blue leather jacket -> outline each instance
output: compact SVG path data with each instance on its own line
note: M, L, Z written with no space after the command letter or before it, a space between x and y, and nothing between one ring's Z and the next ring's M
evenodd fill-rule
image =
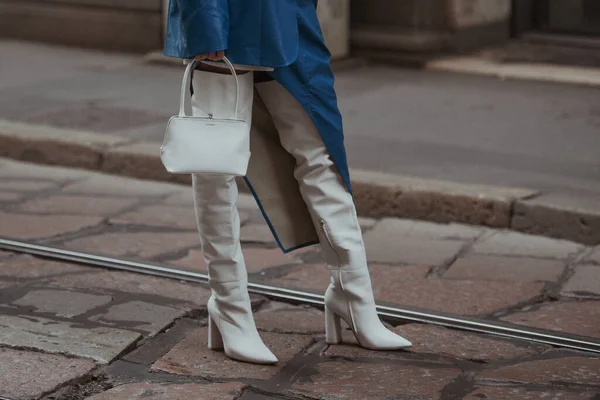
M298 34L298 11L310 3L316 4L316 0L170 0L168 18L168 22L164 54L168 56L180 58L192 58L200 54L225 50L227 56L233 63L264 66L276 68L292 64L297 58L299 41Z

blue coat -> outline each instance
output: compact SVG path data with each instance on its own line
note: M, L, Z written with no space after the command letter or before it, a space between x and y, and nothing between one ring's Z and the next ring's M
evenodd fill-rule
M180 58L192 58L196 55L223 50L228 58L235 64L256 65L275 68L270 75L290 92L303 107L314 122L347 188L351 190L349 173L346 156L341 116L337 104L337 99L334 89L334 77L330 67L330 54L325 44L316 11L317 0L170 0L167 32L164 55ZM257 179L249 176L248 183L262 209L277 241L285 253L312 243L317 236L311 235L312 240L298 239L299 236L287 235L288 239L283 240L278 232L286 223L274 222L269 218L269 214L282 215L282 210L271 213L261 201L262 195L252 183ZM298 217L290 216L290 220L300 224ZM289 179L294 179L291 171ZM299 215L309 215L303 211Z

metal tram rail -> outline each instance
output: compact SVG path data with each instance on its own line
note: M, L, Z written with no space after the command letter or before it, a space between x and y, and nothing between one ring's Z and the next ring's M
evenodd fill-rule
M600 340L565 333L524 327L495 321L487 321L476 318L449 315L442 313L405 308L400 308L385 306L377 306L378 313L385 320L396 323L407 322L418 322L437 325L462 330L524 340L567 348L591 352L600 353ZM0 238L0 250L6 250L19 253L29 254L45 258L82 264L87 266L105 268L132 272L208 285L208 275L146 263L114 258L30 243L5 239ZM323 306L324 297L318 294L252 283L248 283L248 288L250 293L262 295L274 300L319 306Z

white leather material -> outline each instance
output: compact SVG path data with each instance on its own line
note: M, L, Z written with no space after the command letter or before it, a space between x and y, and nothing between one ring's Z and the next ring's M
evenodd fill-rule
M168 122L161 151L161 159L168 172L175 173L215 174L233 176L246 176L250 155L250 138L251 114L253 99L253 74L249 73L238 76L227 59L233 75L220 74L203 71L194 71L194 99L210 98L212 107L204 107L190 116L185 113L190 77L195 63L190 63L186 69L182 85L179 115L172 117Z
M240 219L236 204L238 191L234 177L203 175L193 175L194 200L196 215L202 250L208 267L209 281L212 293L207 306L209 317L209 347L216 350L222 348L227 356L236 360L260 364L272 364L278 361L262 340L256 328L252 313L250 299L247 289L248 278L240 241Z
M318 229L321 246L332 276L331 283L325 295L326 317L326 335L329 343L337 343L341 341L341 330L340 319L345 320L352 329L361 345L366 348L381 350L398 349L411 346L410 342L388 330L381 322L377 314L367 263L365 249L353 199L343 182L311 118L289 92L275 82L256 84L257 91L268 109L279 132L281 143L296 159L295 177L299 181L301 192L311 214L313 222Z

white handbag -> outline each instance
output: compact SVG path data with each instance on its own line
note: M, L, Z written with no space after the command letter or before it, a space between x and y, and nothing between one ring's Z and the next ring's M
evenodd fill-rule
M219 118L210 113L206 116L194 116L186 115L185 110L186 101L191 97L189 91L191 73L197 62L190 62L185 71L181 91L179 114L170 118L166 128L165 136L161 149L161 160L167 171L178 174L211 174L237 176L246 176L250 157L250 133L251 115L243 119L238 118L238 112L240 108L240 83L234 67L228 59L223 58L232 73L231 77L226 75L227 79L235 80L235 108L231 118ZM211 93L202 93L202 95L211 96ZM224 114L219 109L219 114Z

